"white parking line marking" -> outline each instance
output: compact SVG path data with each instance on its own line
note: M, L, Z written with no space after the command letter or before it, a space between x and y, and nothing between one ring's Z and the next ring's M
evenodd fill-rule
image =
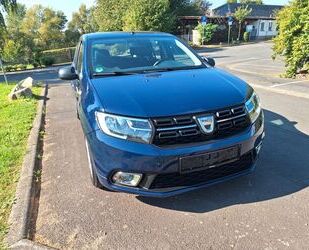
M274 88L280 86L284 86L296 83L304 82L308 81L309 82L308 80L302 80L298 81L294 81L280 84L280 83L272 85L271 88Z
M230 61L226 60L225 61L218 64L219 65L229 65L233 64L236 65L234 64L244 63L248 61L256 60L260 60L257 58L251 57L253 58L249 58L241 60Z
M277 65L278 66L274 65L262 65L256 64L246 63L237 64L240 66L248 66L259 67L263 68L263 71L265 67L266 70L272 70L274 69L272 68L281 69L279 70L283 69L281 66ZM271 67L272 69L270 69Z
M287 95L295 97L306 98L304 99L309 99L309 92L307 95L307 93L295 91L289 90L278 88L273 88L266 86L258 84L250 83L250 85L254 88L265 90L265 91L269 91L280 94Z

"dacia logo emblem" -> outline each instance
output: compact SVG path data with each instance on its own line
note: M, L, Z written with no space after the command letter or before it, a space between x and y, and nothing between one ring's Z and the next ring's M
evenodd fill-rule
M200 128L201 128L202 132L206 134L210 134L214 132L215 123L214 116L212 115L207 115L203 116L197 117L197 121Z

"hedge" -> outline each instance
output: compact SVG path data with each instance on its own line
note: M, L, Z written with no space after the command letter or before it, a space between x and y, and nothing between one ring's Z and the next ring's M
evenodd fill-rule
M74 57L76 47L71 47L70 48L66 48L43 51L42 54L42 56L46 58L52 58L54 64L58 64L72 62L72 61Z

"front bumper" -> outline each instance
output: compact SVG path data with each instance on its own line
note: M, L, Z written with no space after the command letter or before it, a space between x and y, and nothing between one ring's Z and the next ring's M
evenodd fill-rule
M222 139L209 141L203 143L192 145L185 145L174 147L163 148L153 145L137 143L114 138L106 135L99 130L87 134L87 138L100 183L107 188L111 190L131 193L144 196L157 197L166 197L179 194L208 186L251 173L254 169L257 158L264 136L264 130L263 113L257 121L257 122L238 135ZM179 175L179 158L218 150L230 147L236 145L240 146L240 160L246 158L246 161L235 171L225 171L237 163L229 163L217 169L221 171L224 166L225 174L215 175L211 178L205 176L205 179L199 179L198 183L190 182L182 182L182 177L189 178L189 176L183 176ZM114 184L111 180L112 175L118 171L137 173L143 173L143 178L138 187L129 187ZM167 177L172 177L177 186L166 185L162 184L162 180L167 181ZM153 185L159 176L161 179L161 183ZM201 178L202 172L196 172L198 178ZM197 178L192 174L191 178Z

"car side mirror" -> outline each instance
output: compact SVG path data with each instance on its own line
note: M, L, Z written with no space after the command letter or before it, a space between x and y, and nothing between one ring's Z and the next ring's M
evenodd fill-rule
M75 71L75 68L72 66L67 66L69 67L64 67L59 69L58 75L61 80L75 80L79 78Z
M214 59L210 57L202 57L205 62L211 66L214 67L216 64Z

